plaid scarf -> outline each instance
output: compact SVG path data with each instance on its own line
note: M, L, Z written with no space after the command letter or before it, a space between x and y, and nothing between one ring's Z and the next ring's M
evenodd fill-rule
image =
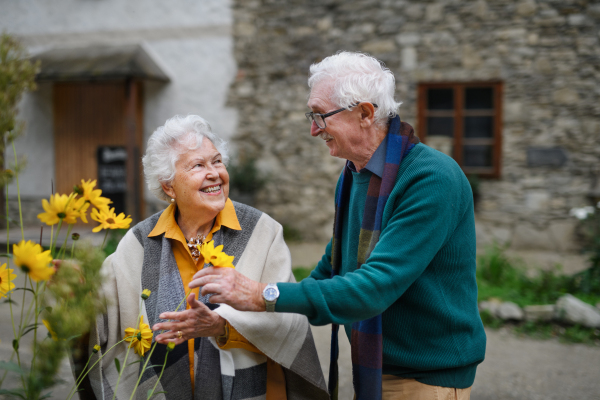
M383 179L373 173L370 179L359 238L356 270L366 262L377 243L381 232L382 215L388 198L394 186L398 170L403 157L419 142L409 124L401 122L398 116L391 120L386 138L387 146ZM353 372L353 382L357 400L372 399L381 399L382 389L382 318L381 314L366 320L352 323L351 345ZM343 214L349 200L352 183L352 174L348 161L344 169L336 201L334 229L332 248L332 277L339 274L342 263L342 228ZM339 325L333 324L332 328L330 373L329 378L329 391L332 399L338 399L338 368L337 361L339 352L338 341Z

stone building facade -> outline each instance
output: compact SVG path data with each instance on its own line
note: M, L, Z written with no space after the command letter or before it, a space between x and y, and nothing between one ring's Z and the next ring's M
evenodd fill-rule
M571 209L600 201L600 3L584 0L434 0L430 1L380 0L343 1L339 0L236 0L233 5L234 49L238 72L229 94L229 105L239 111L239 124L235 140L241 157L256 158L259 169L269 177L266 187L257 194L257 206L284 224L297 230L308 240L329 238L332 228L334 187L344 162L328 156L328 149L321 140L310 137L308 123L305 119L308 69L311 64L341 50L366 52L383 61L396 76L397 98L403 102L400 111L401 118L416 127L418 136L418 88L422 83L459 82L501 82L503 88L501 132L500 171L498 178L480 180L476 217L479 244L493 242L510 243L513 248L567 251L576 249L575 220L568 215Z

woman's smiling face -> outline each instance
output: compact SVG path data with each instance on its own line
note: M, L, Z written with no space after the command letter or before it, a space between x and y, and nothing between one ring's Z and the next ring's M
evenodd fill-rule
M205 137L200 147L181 154L175 165L176 169L175 176L171 184L164 187L166 193L176 200L179 209L184 213L186 209L195 210L192 214L201 210L214 217L224 208L229 192L229 176L221 155L210 140Z

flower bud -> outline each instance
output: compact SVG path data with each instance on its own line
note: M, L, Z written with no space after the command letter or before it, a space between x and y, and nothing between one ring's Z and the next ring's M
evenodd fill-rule
M167 352L169 352L173 350L175 346L175 343L173 342L169 342L167 345Z
M79 240L80 236L81 235L77 233L73 233L72 236L72 240L76 241Z
M152 292L148 289L145 289L142 291L141 298L144 300L148 299L151 293Z
M95 353L99 353L97 352L102 348L98 345L95 345L93 348L92 352L95 354Z
M82 185L74 185L73 188L73 192L77 194L78 195L82 195L84 192L82 187L80 186Z

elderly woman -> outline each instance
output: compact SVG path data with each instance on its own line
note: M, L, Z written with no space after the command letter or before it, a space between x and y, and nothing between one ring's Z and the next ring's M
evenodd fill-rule
M157 346L150 356L149 365L157 366L143 372L137 394L144 399L157 382L170 341L176 345L168 356L165 370L155 390L168 399L307 399L328 398L307 319L295 314L255 314L239 312L228 306L211 304L206 297L199 297L197 288L186 299L187 309L174 312L189 291L188 285L197 271L203 268L204 261L195 244L214 240L216 245L224 244L223 251L234 258L235 269L249 278L266 283L294 281L289 252L283 240L281 225L262 212L229 199L229 176L225 165L228 159L226 143L212 132L207 122L199 116L172 117L150 137L143 163L149 190L158 197L170 203L169 207L133 227L121 241L115 253L107 258L103 267L107 280L104 291L109 303L107 313L98 320L95 334L90 339L90 349L98 343L104 351L123 339L125 328L138 326L137 316L142 290L149 289L152 295L142 303L143 321L153 329ZM127 344L122 344L92 374L90 381L97 398L111 398L119 376L112 358L124 359ZM144 364L140 363L126 369L118 387L117 398L129 398ZM127 364L140 358L130 352Z

